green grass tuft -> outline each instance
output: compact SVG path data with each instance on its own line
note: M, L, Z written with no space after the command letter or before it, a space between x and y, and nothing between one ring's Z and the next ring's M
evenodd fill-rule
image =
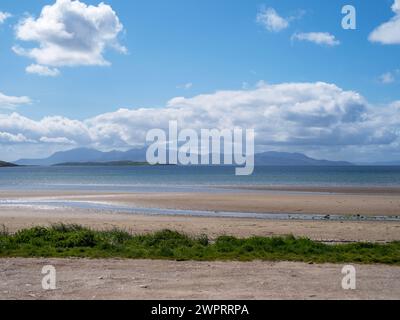
M126 232L116 229L108 231L96 231L76 225L68 225L58 224L48 228L38 227L19 231L15 234L9 234L4 225L0 230L0 257L65 257L155 259L210 261L218 260L223 261L235 260L240 261L265 260L272 261L294 261L324 263L375 263L400 265L400 242L394 242L386 244L362 243L329 245L303 238L287 237L253 237L246 239L242 239L226 236L219 237L215 242L211 243L206 235L195 238L173 231L165 230L151 234L133 236Z

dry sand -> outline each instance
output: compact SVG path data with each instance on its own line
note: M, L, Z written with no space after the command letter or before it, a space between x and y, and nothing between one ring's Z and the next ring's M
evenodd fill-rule
M400 222L364 222L310 221L281 221L250 219L224 218L191 217L157 216L126 214L118 214L110 212L99 212L92 210L34 210L22 208L7 209L3 208L0 211L0 225L4 224L10 232L14 232L18 230L35 226L48 226L56 223L77 224L100 230L116 228L123 229L135 234L147 233L167 229L174 230L192 235L206 234L211 238L215 238L221 235L230 235L239 237L262 236L294 235L300 237L307 237L314 240L328 242L346 242L359 241L384 242L400 240Z
M276 263L262 262L184 262L128 260L42 259L0 259L0 299L400 299L400 267L357 265L357 289L353 291L344 291L341 286L343 276L341 272L343 266L331 264L317 265L283 262ZM44 291L41 286L42 277L41 270L44 265L55 265L57 280L57 291Z

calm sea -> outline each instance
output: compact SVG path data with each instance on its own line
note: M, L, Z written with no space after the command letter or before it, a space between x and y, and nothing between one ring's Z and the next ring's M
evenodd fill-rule
M183 167L179 166L137 167L27 167L5 168L0 169L0 190L66 190L71 189L80 190L150 192L171 191L205 191L220 186L233 186L237 187L244 186L400 186L400 167L361 166L357 167L256 167L254 175L246 177L235 176L234 167Z

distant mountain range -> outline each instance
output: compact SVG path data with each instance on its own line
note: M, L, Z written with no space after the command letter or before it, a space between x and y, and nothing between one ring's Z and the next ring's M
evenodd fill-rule
M0 162L0 167L13 167L18 166L12 163L1 161Z
M303 154L299 153L272 152L271 152L260 153L255 155L255 161L256 165L275 166L352 166L353 164L349 162L343 161L339 161L319 160L311 158Z
M22 159L14 162L19 165L50 166L71 163L75 165L82 163L89 163L93 166L93 163L115 163L123 161L134 162L146 162L146 148L134 149L127 151L118 151L102 152L97 150L85 148L81 148L60 152L55 153L49 157L42 159ZM265 166L352 166L352 163L343 161L339 161L317 160L300 153L270 152L266 152L257 154L256 153L255 160L256 165Z
M78 166L89 166L87 167L94 166L100 166L98 165L105 166L148 166L148 162L142 162L122 161L113 161L109 162L72 162L62 163L54 165L55 166L65 166L69 167Z
M386 162L382 161L380 162L362 163L357 163L357 165L366 166L400 166L400 161L390 161Z
M15 162L17 165L50 166L65 163L79 163L108 162L126 161L137 162L146 162L146 149L133 149L125 152L121 151L102 152L94 149L82 148L70 150L69 151L57 152L47 158L41 159L22 159Z

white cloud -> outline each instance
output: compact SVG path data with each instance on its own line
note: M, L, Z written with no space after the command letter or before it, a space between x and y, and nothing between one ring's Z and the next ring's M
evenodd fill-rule
M332 46L336 46L340 44L340 41L337 40L334 35L331 34L326 32L312 32L308 33L297 33L293 34L292 39L292 40L305 41L311 42L320 45Z
M398 152L400 144L400 102L383 107L373 107L357 92L343 90L335 85L321 82L313 83L286 83L271 85L261 81L257 86L246 90L218 91L214 93L195 96L191 98L177 97L170 100L164 108L120 109L114 112L106 113L83 121L73 120L63 117L47 117L40 120L33 120L16 113L0 114L0 131L2 135L0 143L0 154L5 144L9 147L11 142L16 154L23 154L23 150L31 150L32 154L38 154L40 150L46 150L45 146L53 152L55 146L62 149L81 146L98 148L104 150L127 148L144 144L147 131L154 128L168 128L168 120L177 120L181 128L192 128L196 130L211 128L223 129L236 127L254 128L256 132L256 143L259 149L316 150L325 153L339 154L340 150L355 154L361 148L367 152L377 151Z
M94 141L87 127L83 122L62 117L57 116L51 117L46 117L38 121L27 118L15 112L9 114L0 114L0 132L6 133L15 136L21 135L27 138L26 140L20 139L19 143L25 143L28 141L35 144L53 144L57 143L61 145L69 144L90 145Z
M193 83L189 82L189 83L182 84L177 86L177 89L183 89L187 90L193 87Z
M11 134L7 132L0 132L0 144L6 144L25 143L34 143L34 141L32 140L30 140L23 135L21 134Z
M20 55L28 57L34 60L36 64L45 67L80 66L94 65L99 66L103 66L111 64L104 57L104 53L107 48L113 48L125 54L126 48L118 43L118 36L124 28L112 7L101 2L98 6L88 5L78 0L74 1L70 0L57 0L54 4L43 7L41 14L37 19L31 16L24 19L16 26L16 39L23 41L36 42L39 46L32 48L25 48L18 46L13 47L14 52Z
M289 20L291 19L286 19L282 17L277 13L275 9L271 8L267 8L269 9L262 9L257 15L257 22L262 25L269 31L274 32L278 32L283 30L289 27Z
M400 44L400 0L395 0L394 4L392 5L392 9L395 14L395 16L388 21L377 27L369 36L369 40L372 42L376 42L387 45L396 44Z
M56 68L50 68L46 66L34 64L30 64L26 69L26 72L32 74L36 74L41 76L54 77L58 76L60 73L60 71Z
M29 97L23 96L19 97L13 96L8 96L0 92L0 108L12 109L20 105L29 104L31 103L31 99Z
M390 72L389 72L382 74L379 78L380 82L384 84L389 84L395 82L395 76Z
M392 9L395 13L400 14L400 0L395 0L393 5L392 8Z
M12 16L10 13L0 11L0 24L3 24L6 20Z
M41 142L50 144L67 145L72 145L76 144L76 142L68 139L64 137L56 137L54 138L42 137L38 140Z

